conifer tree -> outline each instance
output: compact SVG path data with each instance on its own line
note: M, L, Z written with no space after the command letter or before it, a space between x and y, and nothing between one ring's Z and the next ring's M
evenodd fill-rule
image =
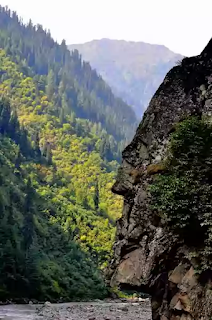
M24 211L24 217L23 236L23 245L25 250L28 250L32 243L33 243L34 229L33 207L34 190L31 183L31 179L29 177L27 182L26 189L26 193Z
M55 76L53 70L51 69L48 74L47 79L46 93L49 99L51 99L54 93L55 81Z
M52 165L52 153L50 144L48 143L47 145L46 158L48 165Z
M8 100L4 99L0 99L0 133L4 134L4 133L8 131L9 127L10 115L11 115L10 110L10 105Z
M34 140L35 145L34 150L35 150L35 154L38 160L39 158L40 160L41 156L40 143L39 134L40 133L36 132L35 137L35 142Z
M99 209L99 201L100 203L99 194L99 187L98 180L96 180L95 187L94 198L94 202L95 210L98 211Z

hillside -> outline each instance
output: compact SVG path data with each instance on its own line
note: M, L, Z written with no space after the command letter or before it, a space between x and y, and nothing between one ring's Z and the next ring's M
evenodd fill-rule
M29 25L24 25L16 13L0 6L0 151L1 159L0 182L0 205L1 209L0 222L1 229L0 238L0 300L12 299L16 301L23 301L31 299L58 301L95 298L105 296L106 292L100 270L105 267L110 256L115 232L115 221L120 215L122 204L121 199L110 192L116 172L121 150L134 131L136 120L133 110L121 100L116 98L109 87L88 64L83 62L76 51L71 55L64 42L60 46L52 39L50 34L39 25L35 27L30 20Z
M52 300L65 299L89 297L100 297L105 294L104 284L89 256L70 237L70 233L66 232L59 222L59 217L56 217L57 205L51 204L51 200L47 201L46 196L50 188L43 180L45 171L48 171L49 179L52 179L53 172L45 158L38 153L38 149L32 147L24 129L20 128L18 120L14 113L10 111L10 106L6 100L0 100L0 161L1 165L0 174L0 210L0 297L1 301L8 301L12 299L16 302L25 302L31 299L43 300L48 299ZM55 188L59 179L56 173L55 178ZM41 189L36 188L38 184L42 185Z
M41 76L47 76L47 83L44 85L48 86L47 92L48 98L56 98L58 92L61 98L56 101L56 106L62 105L64 112L67 113L69 108L75 113L77 117L84 118L96 123L100 123L103 128L117 140L128 139L134 132L136 120L133 110L120 99L115 97L110 88L102 79L91 67L90 65L82 60L77 51L75 51L70 54L63 40L60 46L52 39L50 34L43 29L41 25L33 26L31 20L26 28L16 15L8 10L6 13L3 7L1 10L0 31L0 47L6 50L7 54L13 57L14 62L22 63L24 68L30 67L34 74ZM41 89L43 84L41 80Z
M114 92L124 99L128 103L133 106L138 117L140 118L145 110L150 100L166 74L179 60L182 60L182 56L171 51L163 45L155 45L142 42L131 42L116 40L103 39L101 40L96 40L83 44L74 44L69 46L70 51L76 49L81 53L83 59L90 62L91 66L97 70L102 76L105 81L112 87Z

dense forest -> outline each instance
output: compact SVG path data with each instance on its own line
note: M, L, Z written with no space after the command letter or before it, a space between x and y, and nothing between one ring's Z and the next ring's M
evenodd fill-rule
M25 26L17 14L0 6L0 159L1 163L0 174L0 293L0 300L12 299L65 300L102 297L107 293L101 274L110 256L115 230L115 220L121 214L122 200L110 192L122 148L131 137L136 126L136 117L131 108L113 95L111 90L98 74L93 71L88 63L83 62L77 50L70 54L64 41L59 46L51 37L50 33L44 30L40 25L34 26L31 21Z
M70 232L65 232L52 209L51 203L46 201L42 193L36 190L33 184L42 183L42 177L34 178L32 173L37 171L35 166L39 166L41 159L40 153L36 146L33 148L27 138L26 131L21 127L15 114L10 112L10 107L7 101L0 100L0 123L1 127L0 146L0 160L1 164L0 175L0 241L0 299L4 300L11 299L18 302L24 298L50 299L69 298L74 296L76 298L102 296L105 292L104 285L88 255L74 242ZM43 169L48 170L47 160L43 157Z
M30 20L26 27L15 13L2 7L0 10L0 47L5 49L6 53L12 57L13 61L19 64L22 68L22 72L29 76L35 77L38 83L38 88L45 91L49 99L53 100L54 104L54 111L59 117L62 109L65 114L74 113L78 117L88 119L93 122L100 123L102 128L118 140L129 139L133 135L136 123L136 118L132 108L127 105L119 98L115 98L111 90L98 74L92 70L88 62L83 62L77 50L70 53L64 40L59 46L52 38L49 31L44 31L41 25L34 26Z

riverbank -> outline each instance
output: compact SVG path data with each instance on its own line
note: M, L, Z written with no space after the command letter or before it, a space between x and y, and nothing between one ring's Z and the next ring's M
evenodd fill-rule
M151 309L149 299L141 302L127 302L123 303L119 302L86 302L80 303L76 302L59 304L52 304L48 302L43 305L35 305L31 304L27 305L8 305L0 306L0 319L3 320L132 320L151 320Z

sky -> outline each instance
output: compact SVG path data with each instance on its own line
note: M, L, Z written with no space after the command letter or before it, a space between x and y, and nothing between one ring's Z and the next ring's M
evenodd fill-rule
M212 0L109 0L4 0L0 0L1 5L6 5L11 9L15 11L26 21L31 18L34 23L42 24L46 29L50 29L53 38L58 41L65 39L67 44L76 44L102 38L121 39L131 41L142 41L150 43L165 45L176 53L180 53L186 56L198 55L206 45L212 36L212 24L211 20L212 4Z

